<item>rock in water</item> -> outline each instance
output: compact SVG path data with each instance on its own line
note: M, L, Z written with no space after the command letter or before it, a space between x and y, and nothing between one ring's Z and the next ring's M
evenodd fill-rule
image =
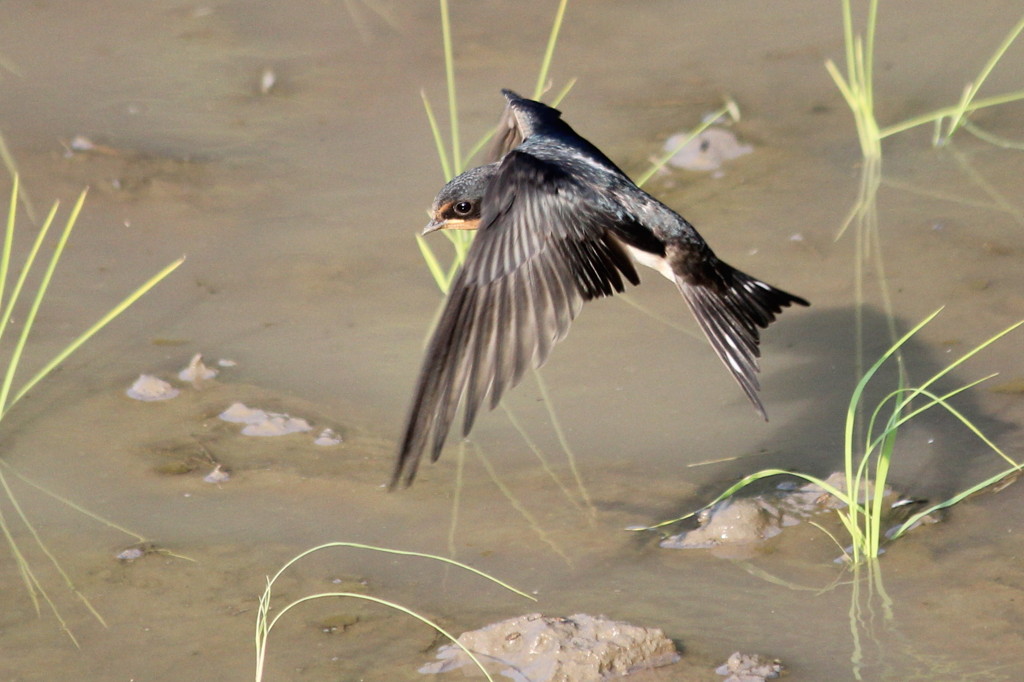
M726 676L725 682L766 682L766 680L778 678L784 670L783 666L779 660L759 655L743 654L739 652L734 652L725 663L716 669L717 674Z
M501 674L518 682L596 682L625 676L642 669L666 665L679 661L679 655L673 643L660 629L640 627L598 616L579 614L564 618L530 614L489 625L481 629L463 633L457 639L486 665L496 662L502 666ZM437 656L440 661L420 667L420 673L439 673L474 665L467 655L455 645L444 645L439 650Z
M160 379L154 376L142 374L126 392L128 396L136 400L151 402L171 399L179 395L180 391L172 386L167 382Z
M752 146L739 143L735 135L731 131L713 127L705 130L691 140L668 160L668 164L673 167L696 171L718 171L725 162L753 152ZM686 134L678 134L669 138L663 147L667 152L675 148L685 139Z

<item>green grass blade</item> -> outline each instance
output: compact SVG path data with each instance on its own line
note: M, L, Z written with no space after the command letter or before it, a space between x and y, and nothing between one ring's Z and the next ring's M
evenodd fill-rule
M453 178L451 166L440 130L429 99L425 91L421 89L421 96L436 147L445 182Z
M962 122L962 128L976 137L985 142L998 147L1020 151L1024 151L1024 142L1010 140L992 133L986 131L967 119Z
M878 0L871 0L868 11L868 16L866 22L866 33L862 58L863 71L862 75L864 88L863 97L866 111L871 113L872 120L874 119L873 108L873 57L878 7Z
M496 127L489 130L472 145L462 162L463 167L468 166L470 162L490 141L494 136L497 130Z
M453 176L462 173L459 131L459 121L455 83L450 18L447 0L440 0L442 34L448 101L450 132L452 152L452 159L456 166L453 170Z
M799 472L781 469L765 469L748 475L728 488L704 507L679 517L668 520L649 526L630 526L625 529L629 531L649 531L678 523L694 516L702 510L713 506L746 487L756 482L766 478L783 475L797 477L819 486L828 493L833 495L849 506L849 499L846 493L838 489L819 478Z
M421 96L446 182L461 173L465 167L488 142L494 134L493 130L482 136L464 157L461 153L461 148L454 67L452 28L448 0L439 0L449 115L451 128L450 135L451 154L448 152L431 104L425 92L421 90ZM474 234L470 232L457 231L454 235L445 230L444 235L451 241L455 250L454 258L446 271L434 251L418 238L418 245L430 271L440 289L445 292L463 262ZM545 84L569 0L561 0L549 37L538 78L538 90ZM559 100L567 93L574 80L559 94ZM539 92L533 96L539 98Z
M68 219L64 230L55 248L22 327L21 333L9 360L8 368L3 385L0 389L0 420L4 416L14 400L8 403L7 398L25 346L50 281L58 263L85 199L86 191L83 191L75 205ZM39 237L30 257L33 258L41 241ZM22 275L26 275L30 263L27 263Z
M635 181L636 185L642 187L651 177L665 166L669 160L673 157L694 139L722 117L737 110L735 102L729 99L723 107L706 117L701 123L691 130L687 136L678 144L674 146L671 150L660 157L642 174Z
M889 423L887 428L897 428L938 404L944 403L949 399L998 375L998 373L994 373L971 382L951 391L940 397L927 390L905 388L893 392L889 397L894 397L906 393L913 397L903 399L899 405L900 417ZM929 402L905 414L901 411L910 405L913 398L920 395L930 398ZM885 434L872 443L870 447L876 447Z
M186 259L182 256L166 266L159 272L130 294L60 352L20 388L0 415L0 420L12 406L57 366L94 335L182 264ZM23 340L27 338L27 330L31 324L27 319L20 344L24 345ZM46 290L42 287L37 297L37 302L34 308L38 308L38 304L42 299L42 293Z
M976 91L974 83L967 83L962 90L961 96L956 105L954 105L952 114L950 115L946 135L939 137L939 144L949 140L965 116L967 108L973 98Z
M1019 470L1023 464L1015 461L993 442L971 421L967 417L951 406L941 401L940 405L956 418L977 437L993 451L1012 466L1015 470Z
M883 507L885 500L885 491L888 474L898 432L895 428L886 432L886 436L881 445L875 463L870 500L865 500L865 554L870 557L878 557L883 535L881 525L883 518Z
M269 623L264 629L257 631L264 637L261 643L258 638L257 651L257 667L256 682L261 682L265 659L266 645L266 639L270 631L280 618L293 608L305 602L326 598L354 598L379 604L398 611L414 618L427 625L446 638L465 653L490 682L494 682L493 678L488 672L476 655L465 646L453 635L436 622L398 603L365 594L348 592L335 592L309 595L296 600L284 607Z
M421 234L416 234L415 237L423 258L434 280L438 287L443 293L447 292L449 284L448 276L444 269L441 265L426 239Z
M548 74L567 6L569 0L561 0L554 20L540 68L537 81L533 93L532 99L539 100L544 92L548 79Z
M537 601L535 597L523 592L500 580L480 570L456 560L432 554L406 550L401 550L360 543L338 541L323 544L304 551L291 559L274 575L270 582L274 582L291 566L303 558L315 552L330 548L348 548L363 549L383 553L422 558L445 563L470 572L531 601Z
M0 530L7 541L24 584L25 588L29 595L37 614L41 614L40 597L45 602L56 619L61 629L69 638L75 647L80 649L80 645L61 613L59 609L35 573L26 557L22 553L1 510L0 512ZM0 471L0 478L9 500L15 507L24 522L28 522L7 484L6 478ZM105 625L102 619L83 596L75 590L76 595L84 600L90 611ZM50 555L58 569L63 572L56 560ZM29 527L35 536L34 528L29 523ZM49 551L43 545L43 549L49 556Z
M562 0L556 14L539 71L536 85L531 98L539 100L543 94L548 80L548 75L568 1ZM460 165L464 168L487 144L494 136L496 129L491 129L474 144L466 154ZM556 107L576 82L573 78L550 105Z
M900 427L927 410L939 405L958 420L1012 467L946 500L912 516L889 539L894 539L927 514L954 505L968 496L1024 469L1024 463L1018 463L1007 455L964 415L947 401L995 375L990 375L939 395L930 390L930 386L999 339L1024 325L1024 320L1013 324L974 347L936 373L920 386L909 388L904 385L904 374L901 367L897 388L886 395L871 412L861 454L854 452L854 434L866 388L883 364L897 355L901 347L941 312L940 308L925 318L895 342L864 372L852 393L848 407L844 433L844 450L846 490L842 491L810 475L776 469L768 469L749 475L726 490L707 506L717 504L752 483L770 476L786 474L798 477L816 484L846 505L836 513L852 539L852 561L855 565L863 561L876 558L886 538L882 531L885 488ZM635 527L628 530L649 530L659 528L692 517L694 513L649 527ZM924 399L924 404L912 406L918 399Z
M847 81L851 83L856 81L854 53L854 37L852 23L852 12L850 0L842 0L841 6L842 14L845 57L847 73Z
M325 593L306 596L287 605L270 620L269 616L272 587L285 571L305 557L313 553L330 548L347 548L364 549L376 552L429 559L451 565L473 573L523 597L533 601L537 599L484 572L458 561L437 555L350 542L330 542L306 550L287 561L272 577L267 579L267 585L259 600L256 623L255 641L256 659L256 682L262 680L265 661L267 642L271 629L285 613L295 606L309 600L330 597L349 597L363 599L384 605L416 618L432 627L458 646L469 655L487 676L486 671L477 659L459 643L457 639L436 624L402 605L379 598L357 593Z
M103 626L107 628L107 623L84 594L80 592L68 574L42 538L21 505L7 481L6 477L0 471L0 483L8 500L20 519L22 524L29 532L37 546L64 581L65 585L86 608ZM47 599L56 616L61 622L63 627L74 640L73 636L64 623L54 604ZM45 592L42 587L37 581L40 591Z
M25 589L29 596L37 616L42 614L39 599L39 582L35 577L30 564L23 554L6 519L1 506L0 508L0 529L7 542ZM0 471L0 480L4 480L3 473Z
M947 399L967 388L972 387L995 375L994 374L941 397L935 395L927 391L921 393L931 400L915 412L915 415L937 405L941 407L956 418L988 447L1013 467L1018 467L1022 465L1010 457L984 434L979 428L964 415L948 403ZM910 418L909 414L904 421Z
M959 110L957 104L938 109L928 113L913 117L902 122L880 129L879 136L883 138L905 131L918 126L937 121L947 117L955 116ZM1019 101L1024 99L1024 89L1008 93L974 100L964 108L965 114L981 109Z
M940 307L888 348L862 376L851 395L844 427L844 472L846 477L849 524L854 550L854 562L860 562L864 556L877 557L880 535L880 509L880 491L883 487L888 471L887 458L891 456L895 435L895 429L886 429L880 441L881 447L876 451L868 440L855 470L854 434L856 429L858 409L868 384L882 366L912 337L942 311ZM859 502L862 483L867 477L869 464L875 451L875 466L872 496L872 503L862 507ZM869 422L868 436L870 440L874 424L878 416L891 397L900 393L899 388L876 407ZM893 401L893 415L898 416L899 406Z
M2 132L0 132L0 159L4 164L12 178L19 175L16 162L7 145ZM18 195L24 205L27 215L31 223L37 223L34 207L24 187L19 184Z
M58 210L59 202L55 202L41 227L25 260L18 278L0 318L0 337L1 339L12 318L14 307L19 299L24 284ZM8 388L16 368L16 363L8 363L7 371L5 375L4 386ZM4 403L0 400L0 415ZM2 394L6 396L6 389Z
M573 76L551 101L551 106L557 108L575 85L578 79Z
M1012 332L1024 324L1024 320L1021 320L991 337L964 354L959 358L938 372L916 389L918 393L922 392L941 378L958 367L969 359L1001 338Z
M19 174L13 176L12 192L10 200L2 252L0 255L0 302L3 302L3 296L5 292L13 243L13 236L15 227L16 211L18 198L19 182ZM0 334L2 334L2 328L0 328Z
M134 538L136 542L141 543L148 541L145 537L112 521L97 514L65 497L61 496L20 473L4 460L0 458L0 467L6 468L14 476L27 485L52 498L91 519L112 529Z
M947 129L946 139L948 140L961 125L966 114L969 106L992 71L1012 44L1024 29L1024 15L1011 30L1003 41L983 67L977 78L967 88L955 114L951 118L950 123Z
M871 379L885 362L891 357L913 336L940 313L943 308L940 308L928 316L896 342L866 371L859 381L851 395L847 410L844 434L844 459L846 466L847 485L851 485L854 480L852 463L854 459L853 447L857 410L867 386Z
M825 66L827 71L833 79L837 87L840 91L850 108L856 112L857 108L857 99L853 92L851 85L842 75L835 64L831 59L826 59Z
M457 254L453 260L445 276L445 281L442 293L447 295L449 289L451 284L458 272L465 257Z
M986 479L944 501L931 506L911 516L892 533L891 539L897 539L905 533L915 524L923 518L935 512L955 505L973 494L998 483L1012 474L1020 472L1022 467L1019 465L1005 470Z

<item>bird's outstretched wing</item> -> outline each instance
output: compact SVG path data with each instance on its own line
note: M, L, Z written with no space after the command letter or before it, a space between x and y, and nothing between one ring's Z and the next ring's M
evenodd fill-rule
M541 366L554 344L563 338L584 301L624 291L624 279L635 285L640 281L631 260L613 234L637 230L630 217L612 218L606 208L598 209L598 199L563 170L516 149L506 155L483 199L480 227L463 266L453 282L443 312L429 344L418 381L390 486L411 484L424 451L429 451L432 462L438 458L460 402L465 404L463 435L468 434L479 409L487 400L491 409L497 405L505 390L517 384L527 368Z

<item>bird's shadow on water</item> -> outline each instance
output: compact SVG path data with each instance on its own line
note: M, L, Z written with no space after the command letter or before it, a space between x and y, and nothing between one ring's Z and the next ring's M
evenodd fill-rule
M823 478L844 468L844 429L851 396L861 376L893 345L890 318L877 308L833 308L813 308L798 315L786 316L768 332L770 340L762 364L769 369L764 383L769 386L767 405L769 414L785 412L785 404L798 405L784 425L771 429L771 434L751 450L762 454L712 465L717 470L694 494L678 501L679 516L707 505L731 484L756 471L772 468L791 470ZM953 415L938 405L914 417L899 430L889 480L897 492L939 503L984 478L978 471L989 461L995 466L1004 462ZM911 337L901 348L909 388L921 385L957 359L968 347L958 347L948 355L915 337ZM951 398L950 403L997 446L1014 426L984 413L974 388ZM866 425L877 405L898 386L899 368L893 357L874 376L864 392L860 408L860 424ZM931 387L940 396L982 376L966 367L947 374ZM786 348L800 360L786 369L772 373L773 357L786 353ZM856 429L853 436L855 466L863 451L865 428ZM740 493L755 494L775 485L779 479L769 479ZM918 321L895 319L897 338ZM886 408L879 419L884 420L891 410Z

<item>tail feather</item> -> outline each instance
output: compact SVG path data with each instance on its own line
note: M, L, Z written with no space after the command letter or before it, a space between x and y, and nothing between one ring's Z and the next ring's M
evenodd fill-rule
M701 264L699 277L690 269L684 273L677 273L675 279L677 286L716 353L729 370L762 418L767 421L767 414L758 394L760 387L758 379L760 350L760 330L768 327L784 307L796 304L805 306L810 305L806 300L771 286L746 274L711 256Z

